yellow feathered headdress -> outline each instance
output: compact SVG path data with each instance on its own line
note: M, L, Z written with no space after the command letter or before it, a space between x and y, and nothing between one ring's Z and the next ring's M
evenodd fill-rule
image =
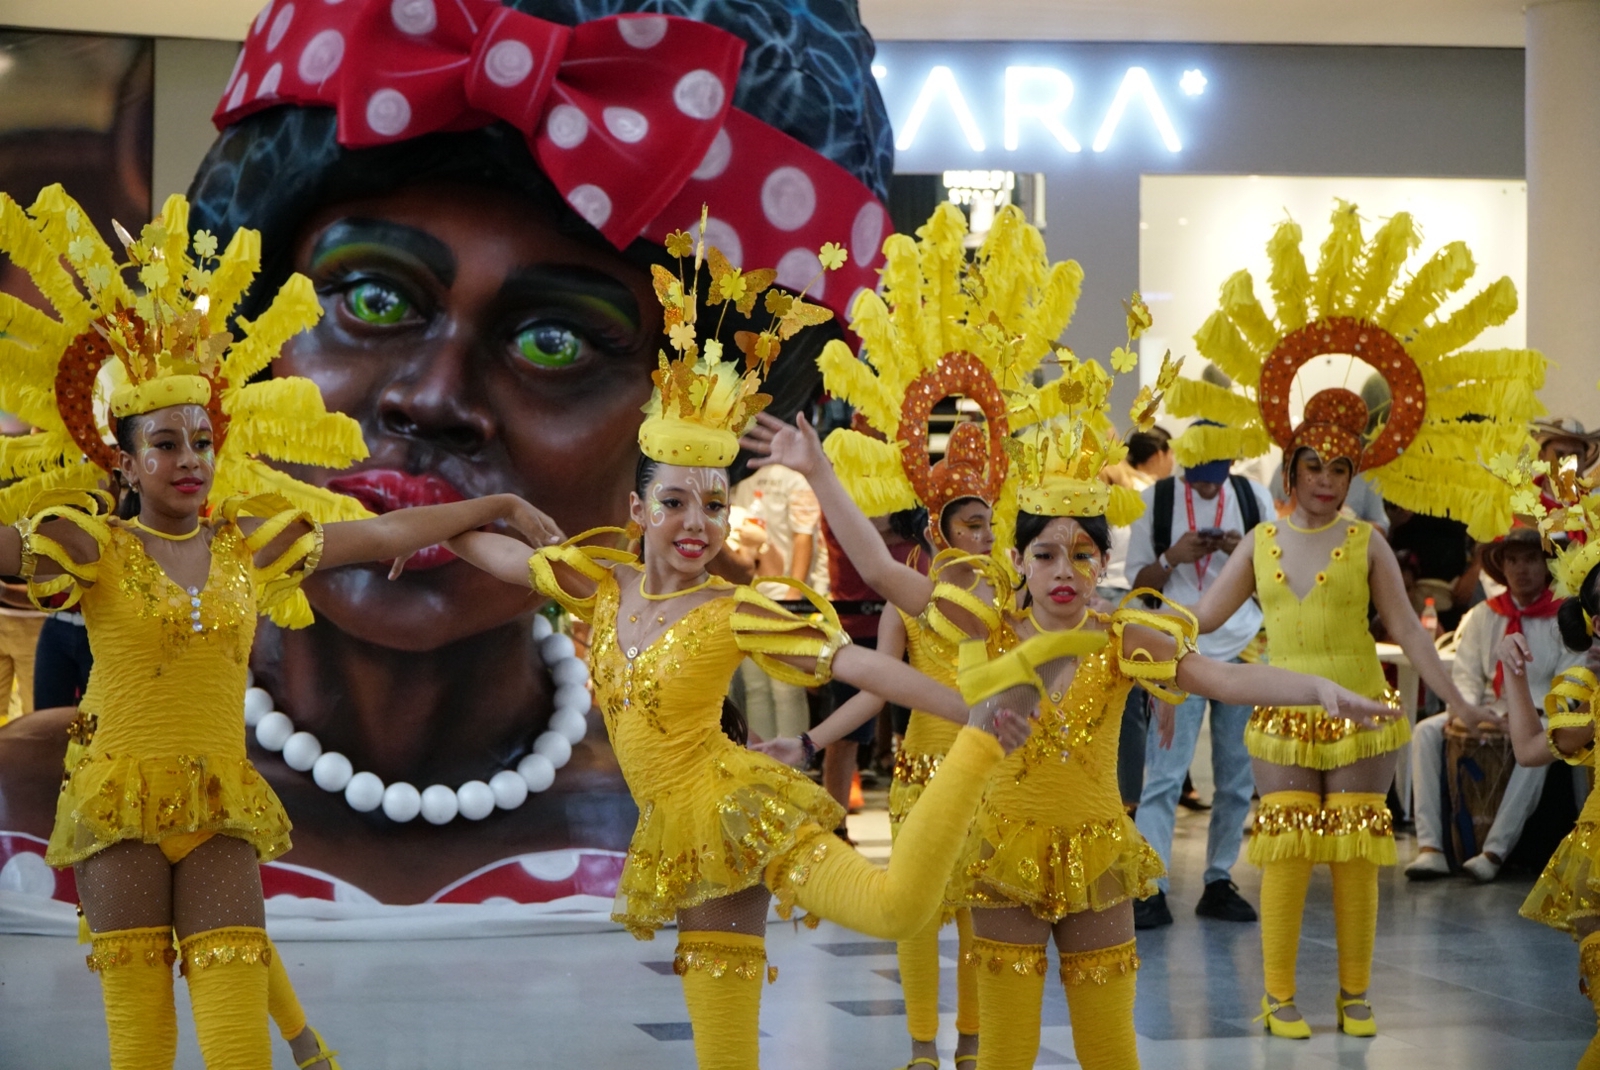
M848 402L883 439L851 429L833 432L824 447L851 495L869 516L925 505L936 519L946 504L964 497L979 497L994 506L1003 494L1010 461L1006 393L1023 388L1073 317L1084 273L1074 260L1050 264L1043 237L1014 206L1002 207L973 261L965 254L966 219L956 206L944 203L913 238L898 234L885 241L884 296L863 292L853 305L851 327L862 338L865 360L858 360L842 342L830 343L818 360L828 392ZM961 423L953 431L943 462L928 464L928 414L939 399L961 394L979 405L985 424Z
M1539 448L1535 440L1529 436L1517 453L1496 455L1489 460L1487 469L1507 486L1512 511L1535 525L1548 545L1564 539L1549 566L1557 596L1577 597L1585 578L1600 562L1600 492L1595 491L1594 482L1571 467L1552 471L1548 463L1538 459Z
M0 294L0 410L10 411L39 430L29 435L0 439L1 523L17 520L42 492L95 489L118 464L111 421L176 404L200 404L209 410L217 453L211 505L236 495L277 494L321 521L369 516L357 501L296 480L259 459L341 468L368 455L358 423L344 415L327 413L315 383L297 376L252 383L288 338L316 322L322 311L309 279L292 274L267 311L254 321L239 321L242 340L228 332L228 318L257 271L260 243L256 231L238 230L219 258L216 239L206 232L188 233L188 201L173 195L137 241L118 227L128 259L119 263L78 205L54 184L27 211L0 193L0 249L28 274L60 318L53 318L12 296Z
M1261 455L1275 442L1290 456L1301 446L1314 449L1327 460L1342 456L1373 476L1382 497L1407 509L1462 520L1474 538L1487 540L1508 530L1512 520L1507 486L1484 469L1481 458L1515 452L1526 437L1528 422L1544 412L1535 395L1543 384L1544 358L1528 349L1466 350L1487 327L1502 324L1517 310L1517 294L1509 277L1496 280L1447 318L1435 314L1447 297L1465 286L1476 269L1470 252L1462 241L1446 245L1403 280L1401 273L1422 239L1409 213L1397 213L1366 241L1354 206L1340 201L1315 274L1309 272L1301 250L1301 230L1293 221L1281 224L1267 244L1276 312L1270 317L1256 298L1250 273L1238 271L1221 288L1221 304L1194 337L1199 352L1235 381L1238 391L1187 378L1173 385L1166 410L1174 416L1206 417L1222 427L1191 427L1174 444L1180 463ZM1300 426L1289 422L1290 389L1296 373L1307 361L1328 354L1345 354L1368 363L1386 380L1392 407L1369 438L1367 405L1350 390L1326 389L1308 399Z
M739 270L718 249L704 245L706 212L703 208L698 241L682 230L667 235L667 252L679 259L679 275L652 264L654 288L664 311L664 330L678 356L672 359L662 350L654 377L655 391L643 411L648 415L638 433L641 451L653 461L691 467L728 467L737 456L740 436L772 399L759 391L762 377L778 355L782 344L803 329L830 321L833 312L804 300L805 290L797 297L772 288L778 273L773 269ZM717 336L728 306L747 316L765 291L764 309L773 316L766 331L735 333L735 342L746 358L742 372L736 361L722 359L724 348ZM705 305L723 309L716 323L702 338L700 276L703 264L710 270ZM824 244L817 257L826 271L845 263L847 251L832 242ZM692 268L687 281L683 278L684 260L692 255Z
M1067 350L1058 358L1063 375L1053 382L1016 391L1011 408L1012 423L1018 432L1011 446L1016 506L1027 513L1050 516L1105 516L1112 526L1128 526L1143 513L1143 500L1136 491L1106 482L1101 473L1124 458L1128 447L1117 438L1108 410L1113 378L1096 362L1079 360ZM1142 387L1130 415L1137 429L1148 431L1165 392L1177 378L1181 363L1164 359L1155 384ZM1113 367L1132 369L1132 353L1121 347L1113 356ZM1130 336L1142 332L1143 326L1133 327L1130 312ZM1136 296L1132 307L1144 310Z

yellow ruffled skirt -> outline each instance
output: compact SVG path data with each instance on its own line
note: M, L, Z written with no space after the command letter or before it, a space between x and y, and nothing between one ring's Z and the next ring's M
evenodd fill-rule
M846 813L828 793L803 774L756 753L729 745L695 774L676 780L672 787L635 799L641 811L619 883L612 918L643 940L652 937L655 930L675 920L679 911L762 884L767 868L833 832ZM785 917L792 905L780 896L779 910Z
M910 716L907 732L896 758L888 797L891 832L904 820L934 774L941 760L960 732L961 725L922 711L912 710Z
M1352 720L1330 716L1320 706L1265 706L1254 708L1244 739L1251 757L1276 764L1323 770L1338 768L1361 759L1395 751L1411 739L1410 721L1404 716L1387 721L1377 728L1363 728ZM1399 693L1389 689L1381 698L1396 710L1401 709Z
M277 795L246 758L216 759L204 755L161 758L90 756L78 761L59 794L55 824L45 858L53 867L68 867L119 841L132 840L154 844L183 837L192 844L207 834L226 834L249 842L263 863L288 852L292 825Z
M951 908L1024 906L1051 924L1073 913L1105 910L1127 900L1152 896L1165 867L1121 807L1113 787L1109 793L1092 790L1088 772L1072 761L1043 763L1019 779L1003 766L991 782L955 868L946 903Z
M1561 842L1518 912L1524 917L1565 932L1574 933L1574 921L1581 918L1600 917L1600 792L1591 792L1575 827Z

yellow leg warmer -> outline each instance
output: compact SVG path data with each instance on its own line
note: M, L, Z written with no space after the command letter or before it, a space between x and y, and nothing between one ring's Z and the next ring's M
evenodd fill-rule
M759 1018L762 977L768 974L763 937L750 934L713 931L680 932L673 970L682 978L685 999L691 1021L699 1070L756 1070L759 1063Z
M1048 964L1045 945L1024 945L974 938L969 958L976 974L980 1023L978 1065L985 1070L1027 1070L1033 1066L1039 1049L1043 991Z
M957 979L958 993L956 1027L959 1034L976 1036L979 1032L979 1006L977 965L974 957L970 955L975 940L970 909L962 908L956 912L956 922L958 934Z
M1135 942L1131 940L1113 947L1062 955L1061 976L1067 999L1072 1029L1075 1054L1084 1070L1138 1070L1139 1064L1133 1015L1136 991L1136 975L1139 965Z
M1333 885L1333 901L1338 954L1339 985L1348 994L1364 993L1369 987L1377 921L1379 894L1376 863L1363 859L1330 863Z
M171 1070L176 1054L177 1029L173 995L172 965L176 958L170 926L108 931L91 935L91 951L86 960L89 969L100 974L109 1038L111 1070Z
M883 939L898 940L913 937L939 910L948 880L977 808L987 777L1004 755L996 739L983 731L964 728L901 827L888 868L874 865L831 835L818 836L773 862L766 874L767 884L778 897L780 910L786 911L791 904L855 930Z
M1296 993L1296 965L1304 905L1314 863L1309 858L1288 857L1266 862L1263 867L1260 896L1260 922L1266 995L1279 1002L1292 1000Z
M1583 979L1588 995L1596 1010L1598 1023L1600 1020L1600 931L1586 936L1580 943L1580 974ZM1600 1070L1600 1026L1577 1065L1576 1070Z
M911 939L898 942L896 950L906 1011L908 1032L913 1041L932 1042L938 1032L939 962L939 935L943 919L937 911L928 924Z
M1386 804L1386 796L1378 793L1337 792L1329 794L1324 801L1320 822L1320 843L1315 860L1336 863L1360 859L1379 865L1395 865L1397 860L1392 818Z
M307 1024L305 1015L276 947L272 946L269 962L268 987L268 1011L285 1041L294 1041L305 1029Z
M1317 857L1322 800L1318 793L1297 791L1269 792L1261 797L1253 827L1248 852L1249 861L1264 866L1277 859Z
M264 930L252 927L229 927L195 934L180 942L182 968L188 982L198 1042L207 1070L270 1070L272 1061L268 1023L268 978L272 949Z

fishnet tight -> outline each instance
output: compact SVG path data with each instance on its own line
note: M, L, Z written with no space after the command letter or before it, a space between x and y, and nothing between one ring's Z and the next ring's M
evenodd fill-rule
M158 846L125 840L104 849L74 866L80 901L92 932L173 925L179 939L214 929L239 926L265 928L259 865L253 848L243 840L217 834L175 864L169 862Z
M678 918L679 930L683 932L734 932L764 937L770 894L763 884L742 891L710 900L702 904L679 911Z
M1125 901L1105 910L1073 913L1052 924L1037 917L1026 907L974 908L972 912L974 934L979 938L1021 945L1043 945L1051 936L1060 954L1069 954L1118 946L1134 939L1132 903Z

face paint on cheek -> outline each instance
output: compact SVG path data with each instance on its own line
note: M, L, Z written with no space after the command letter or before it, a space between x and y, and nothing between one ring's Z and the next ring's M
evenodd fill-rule
M649 497L649 522L652 527L659 526L665 521L665 509L660 497L664 486L658 482L651 486Z
M1085 535L1081 535L1074 541L1071 558L1075 571L1084 578L1093 581L1096 576L1099 553L1099 547L1092 539Z

